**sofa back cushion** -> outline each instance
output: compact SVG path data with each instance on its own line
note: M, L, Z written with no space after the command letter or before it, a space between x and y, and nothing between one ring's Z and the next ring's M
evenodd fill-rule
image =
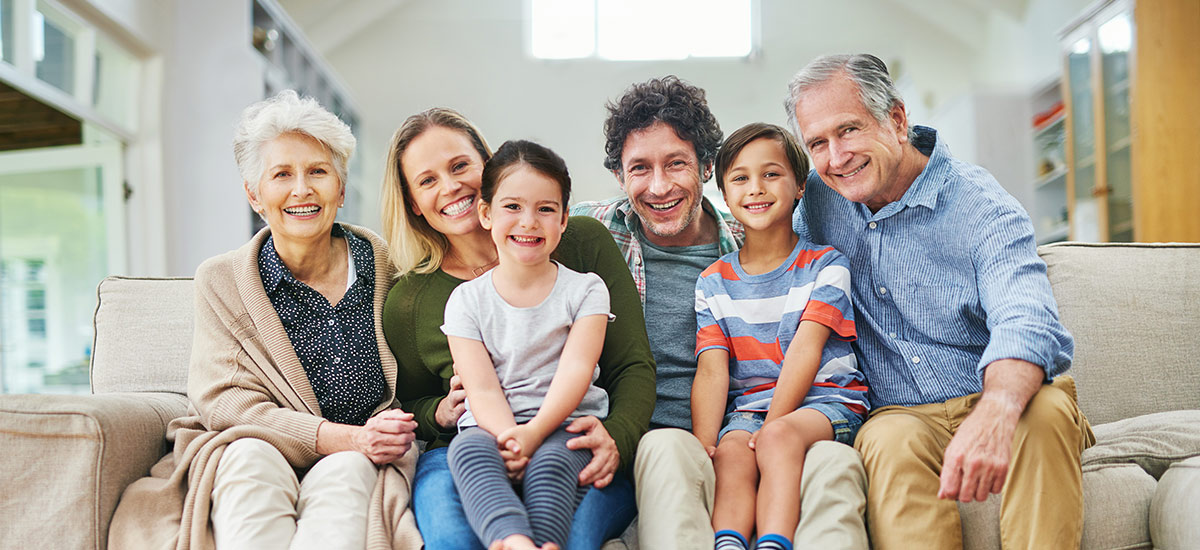
M1045 262L1063 323L1075 338L1074 363L1069 372L1077 381L1080 407L1093 425L1156 412L1200 408L1200 273L1200 244L1098 243L1055 243L1038 249Z
M94 318L95 337L91 363L92 393L129 392L170 392L186 394L189 360L193 334L194 290L191 278L149 278L107 277L98 286L98 303Z

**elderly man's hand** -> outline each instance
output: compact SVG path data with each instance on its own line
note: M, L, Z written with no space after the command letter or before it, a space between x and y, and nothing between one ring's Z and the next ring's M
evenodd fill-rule
M410 448L415 436L414 432L416 425L412 415L397 408L381 412L368 420L365 425L355 432L352 439L357 450L365 455L375 464L387 464L403 456Z
M593 416L586 416L577 419L567 426L566 431L573 433L582 433L583 435L568 440L567 447L573 450L585 448L590 449L593 455L592 459L589 463L579 474L579 486L592 485L597 488L604 488L611 482L620 462L620 455L614 440L609 434L600 420Z
M981 399L973 410L963 422L947 447L945 452L938 498L957 499L962 502L985 501L991 493L1001 493L1009 466L1013 436L1021 411L998 400Z
M1029 362L1015 359L1002 359L989 364L984 373L984 390L974 409L961 424L945 451L938 497L968 502L986 500L990 494L1002 491L1008 471L1014 434L1019 420L1028 402L1041 386L1044 376L1043 368Z

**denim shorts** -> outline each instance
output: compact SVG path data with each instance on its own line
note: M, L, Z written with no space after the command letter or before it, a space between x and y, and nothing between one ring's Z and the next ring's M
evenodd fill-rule
M830 420L834 434L834 440L848 445L853 445L855 437L866 416L855 412L844 405L836 403L815 403L799 407L803 409L811 409L822 413ZM747 411L735 411L725 415L724 426L718 434L718 442L728 432L738 430L754 433L760 429L766 417L767 412Z

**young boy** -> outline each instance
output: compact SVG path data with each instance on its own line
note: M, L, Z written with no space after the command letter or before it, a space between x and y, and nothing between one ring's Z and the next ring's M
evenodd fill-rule
M693 430L715 463L716 491L713 518L717 550L748 549L749 534L759 534L753 549L790 549L800 515L800 479L806 450L817 440L834 440L850 445L868 410L867 390L850 344L856 335L851 304L848 262L838 251L801 240L792 228L791 213L802 194L809 163L792 137L780 126L754 123L735 131L723 145L716 159L717 182L732 213L745 227L744 247L720 259L702 273L696 286L697 344L698 367L692 393Z

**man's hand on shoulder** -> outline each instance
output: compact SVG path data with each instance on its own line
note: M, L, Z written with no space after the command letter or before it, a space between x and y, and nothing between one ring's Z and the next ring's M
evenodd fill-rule
M1044 381L1045 371L1035 364L1015 359L1006 359L991 363L986 369L984 377L984 390L980 399L956 432L945 452L938 497L966 502L986 500L991 493L1001 493L1007 475L1013 438L1017 424L1027 404Z

